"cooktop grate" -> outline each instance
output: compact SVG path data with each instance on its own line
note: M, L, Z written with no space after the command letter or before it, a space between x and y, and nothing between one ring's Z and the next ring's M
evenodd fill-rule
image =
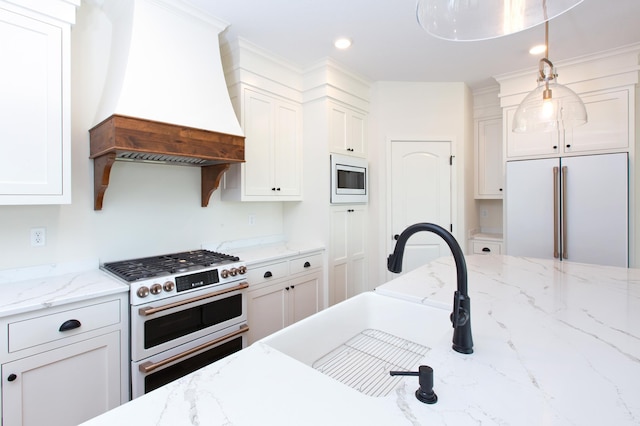
M366 329L313 363L313 368L369 396L380 397L388 395L403 379L399 376L390 376L389 371L394 370L417 371L420 362L430 350L430 348L376 329Z
M103 264L102 269L107 270L125 281L130 282L166 275L201 269L213 265L239 261L238 257L221 253L205 250L197 250L185 252L162 255L128 260L113 262Z

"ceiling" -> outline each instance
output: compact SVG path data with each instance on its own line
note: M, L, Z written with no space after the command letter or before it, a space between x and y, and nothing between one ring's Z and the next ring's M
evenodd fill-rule
M473 42L456 42L440 40L426 33L418 24L415 16L416 0L189 0L192 4L231 24L222 36L229 40L241 37L286 60L302 70L330 57L370 81L397 81L466 82L473 90L495 84L491 77L509 72L532 69L534 78L540 56L534 57L527 52L530 47L544 42L544 26L540 25L518 33L496 39ZM549 27L549 58L553 63L640 42L640 0L584 0L581 4L551 21ZM339 51L333 47L333 41L340 36L346 36L353 40L353 46L347 51ZM563 78L559 66L560 82Z

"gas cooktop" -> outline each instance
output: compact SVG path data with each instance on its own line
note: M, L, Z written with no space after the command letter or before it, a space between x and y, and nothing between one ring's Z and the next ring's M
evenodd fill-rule
M135 259L105 263L100 267L125 281L130 282L190 271L194 271L212 266L240 261L238 257L226 254L205 250L190 251Z

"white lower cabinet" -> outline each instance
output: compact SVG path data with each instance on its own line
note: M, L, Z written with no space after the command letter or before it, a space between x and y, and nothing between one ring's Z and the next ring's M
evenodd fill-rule
M248 339L250 344L279 330L319 311L321 307L322 281L323 283L322 253L315 253L306 256L284 259L256 266L249 265L249 278L250 289L248 293L248 322L249 326Z
M366 281L366 207L361 205L332 206L331 215L331 240L330 263L330 304L334 304L365 291Z
M2 330L0 335L5 343L2 349L2 426L24 425L44 425L53 426L76 425L118 406L128 400L127 338L128 320L126 316L127 304L126 295L71 304L51 309L46 309L0 319Z

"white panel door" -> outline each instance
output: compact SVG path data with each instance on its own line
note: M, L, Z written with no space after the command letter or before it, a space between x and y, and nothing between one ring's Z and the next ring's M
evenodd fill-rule
M525 256L541 258L554 258L554 167L559 168L559 158L519 161L511 161L506 163L505 223L505 231L506 253L515 256Z
M566 236L562 248L564 259L576 262L624 267L628 265L628 161L626 153L582 156L562 159L563 176L566 192L563 198L563 212L566 218Z
M392 225L391 236L399 234L410 225L422 222L434 223L449 230L452 222L451 217L451 141L413 141L393 140L391 144L391 221ZM449 255L450 251L446 243L437 235L427 232L419 232L410 237L405 248L403 263L403 273L411 270L439 257ZM395 246L395 241L390 237L388 245L390 254Z

